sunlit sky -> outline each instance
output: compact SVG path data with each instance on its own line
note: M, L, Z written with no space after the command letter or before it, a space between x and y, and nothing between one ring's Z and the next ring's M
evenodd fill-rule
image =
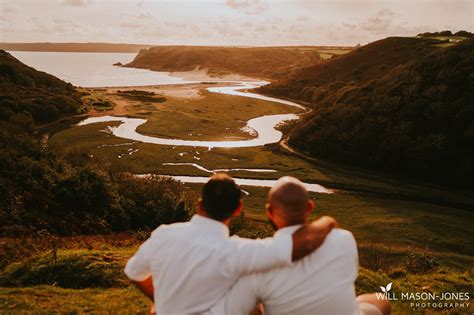
M7 42L104 42L166 45L170 44L189 45L243 45L254 46L283 45L345 45L364 44L384 37L397 35L410 36L422 32L449 29L454 31L463 30L474 31L474 0L330 0L177 0L173 1L145 0L0 0L0 41Z

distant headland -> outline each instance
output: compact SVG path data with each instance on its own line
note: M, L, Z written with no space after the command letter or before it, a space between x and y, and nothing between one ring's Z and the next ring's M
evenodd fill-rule
M142 49L147 49L155 45L126 44L116 43L49 43L45 42L33 43L14 43L0 42L0 49L8 51L30 51L63 52L96 52L107 53L137 53Z

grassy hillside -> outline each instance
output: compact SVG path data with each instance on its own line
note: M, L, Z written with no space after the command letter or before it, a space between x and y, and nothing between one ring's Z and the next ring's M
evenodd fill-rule
M289 143L314 156L342 162L421 176L449 185L473 185L469 180L474 174L474 109L472 101L474 97L474 39L469 39L447 48L434 47L432 39L404 38L388 38L360 48L348 54L300 71L290 79L281 81L260 90L265 93L306 101L314 107L313 112L295 128Z
M212 74L238 73L242 75L259 77L272 78L286 77L288 72L305 66L319 62L321 58L316 48L280 47L243 48L229 47L180 46L160 46L141 51L132 62L126 65L130 67L143 68L159 71L189 71L199 67L207 70Z
M13 125L21 125L25 127L33 127L34 124L39 124L49 122L57 119L61 117L78 113L83 110L79 92L70 84L60 80L52 75L38 71L25 65L5 51L0 50L0 122L9 122Z
M283 78L267 86L260 88L261 92L287 97L315 104L319 107L319 103L329 94L336 92L342 87L366 83L385 75L394 68L438 49L432 45L433 39L399 38L393 37L374 42L368 45L357 48L349 53L302 69L295 73L289 78Z

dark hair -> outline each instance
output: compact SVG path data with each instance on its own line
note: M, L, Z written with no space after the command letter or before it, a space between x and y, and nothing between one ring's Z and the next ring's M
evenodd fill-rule
M219 173L212 176L202 189L202 206L210 218L220 221L230 218L238 207L241 199L241 192L240 188L231 177L223 173Z

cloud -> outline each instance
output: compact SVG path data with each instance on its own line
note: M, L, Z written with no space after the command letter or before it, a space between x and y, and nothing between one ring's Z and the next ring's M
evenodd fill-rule
M241 9L246 8L252 5L252 0L227 0L226 3L226 5L234 9Z
M389 36L408 36L427 31L434 31L449 28L454 30L474 28L472 20L473 0L405 0L391 1L369 0L116 0L0 0L0 38L4 41L104 41L160 44L233 45L345 45L365 43ZM49 19L29 19L47 14Z
M139 29L144 27L145 26L137 23L131 22L123 22L119 25L124 28L135 29Z
M369 17L359 25L360 29L373 33L378 34L384 34L392 30L395 23L395 18L399 15L393 11L389 9L383 9L378 11L375 15Z
M136 16L138 19L143 20L152 20L154 19L153 15L149 12L145 13L141 13Z
M54 32L58 33L77 32L81 27L81 25L77 23L70 19L66 19L61 17L58 17L53 19L53 23L51 26L54 31Z
M67 5L76 6L85 6L87 5L89 1L87 0L63 0L63 3Z
M254 15L262 13L268 8L268 4L263 0L226 0L226 5L231 8L236 10L240 10L244 12L245 14Z
M310 17L306 16L300 16L296 19L301 22L306 22L310 21Z
M345 38L347 42L350 42L346 39L354 38L353 39L363 43L373 41L388 36L410 36L425 31L429 31L433 28L421 23L414 24L409 22L404 15L390 9L384 9L380 10L364 19L343 22L340 24L341 32L346 35Z

